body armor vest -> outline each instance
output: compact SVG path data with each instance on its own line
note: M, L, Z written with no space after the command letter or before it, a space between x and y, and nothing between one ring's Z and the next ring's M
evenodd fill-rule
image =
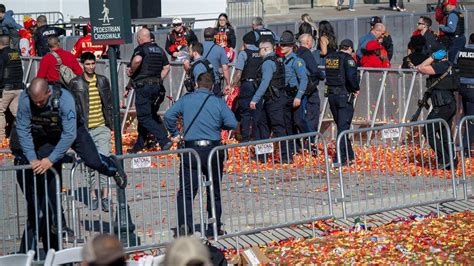
M256 44L257 48L261 42L268 42L275 43L273 33L271 30L263 28L264 29L258 29L254 31L258 33L258 38Z
M23 89L23 81L22 83L23 75L23 71L19 52L10 48L11 47L7 47L1 50L1 57L6 58L6 63L3 70L3 80L0 81L0 89L9 90L14 90Z
M61 90L58 88L54 88L51 97L51 104L49 104L43 108L37 107L30 99L31 119L31 132L34 138L45 138L54 142L59 140L61 136L62 130L61 118L59 112L60 108L60 104Z
M276 71L274 72L271 80L269 86L270 87L281 90L286 88L285 81L285 69L283 64L284 64L281 58L277 58L274 54L273 56L269 56L263 59L262 63L258 69L257 74L257 84L261 85L260 84L262 77L262 67L265 62L266 61L270 60L274 62L275 62L276 67ZM268 92L268 87L267 90Z
M346 82L345 77L345 70L344 66L345 60L345 53L339 52L334 53L330 54L326 57L326 67L325 65L326 73L326 85L330 86L345 87Z
M470 48L464 48L459 51L457 61L457 66L456 66L459 71L458 73L460 77L467 78L474 78L474 49Z
M258 49L257 51L248 49L244 49L245 54L246 52L247 58L246 62L242 71L241 78L240 80L242 81L250 79L256 79L258 72L259 74L259 69L263 61L261 56L260 55Z
M137 75L133 80L136 81L150 77L156 77L161 78L161 72L163 68L163 62L162 58L163 56L163 52L159 46L155 43L150 42L143 44L143 48L145 55L143 59Z

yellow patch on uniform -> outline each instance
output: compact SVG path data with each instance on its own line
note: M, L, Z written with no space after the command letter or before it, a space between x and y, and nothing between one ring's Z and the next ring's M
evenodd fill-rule
M340 65L339 63L339 59L337 58L328 58L330 59L326 59L326 68L333 69L339 69Z
M302 67L303 65L301 61L298 61L298 67Z
M9 59L11 61L16 61L20 60L20 56L18 52L11 52L13 53L8 53Z

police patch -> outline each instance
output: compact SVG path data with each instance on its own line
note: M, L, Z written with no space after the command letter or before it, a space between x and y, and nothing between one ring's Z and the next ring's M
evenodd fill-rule
M298 61L298 67L302 67L303 65L301 61Z
M72 110L71 109L67 115L67 120L69 121L76 118L75 114L76 113Z
M349 66L354 67L356 66L355 61L351 59L352 60L348 60L348 62Z

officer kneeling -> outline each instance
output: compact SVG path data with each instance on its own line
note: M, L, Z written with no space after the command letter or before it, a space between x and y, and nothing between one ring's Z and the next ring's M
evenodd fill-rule
M448 59L448 53L444 50L439 50L434 53L420 65L416 66L417 71L428 76L427 81L427 85L430 91L427 91L430 95L431 102L433 106L432 110L428 115L427 120L440 118L446 121L448 125L451 125L452 119L456 113L456 101L454 97L453 90L457 89L455 78L453 74L454 70L452 63ZM423 133L427 139L432 149L436 149L438 166L441 169L451 169L449 154L449 141L446 128L439 123L433 124L427 124ZM454 168L457 164L456 158L454 161Z
M214 82L211 73L204 73L198 76L198 88L193 92L187 94L181 98L166 112L164 117L166 125L174 143L184 140L185 147L194 149L198 152L202 165L202 174L208 176L208 172L212 171L214 190L214 196L215 203L217 224L219 235L224 233L221 227L221 217L222 211L220 195L220 180L222 173L224 157L224 153L219 153L220 157L213 161L212 169L207 169L207 163L209 154L212 149L221 144L220 135L222 129L227 130L232 130L237 126L237 122L233 113L227 106L223 99L214 95L212 89ZM191 232L191 226L193 223L192 202L199 188L196 159L187 154L183 154L182 163L183 165L180 172L180 188L177 195L177 201L179 232L180 235L185 235ZM184 133L180 136L177 126L177 118L182 116L184 128ZM210 191L207 191L207 212L211 216L211 208ZM207 231L208 236L212 234L211 226Z

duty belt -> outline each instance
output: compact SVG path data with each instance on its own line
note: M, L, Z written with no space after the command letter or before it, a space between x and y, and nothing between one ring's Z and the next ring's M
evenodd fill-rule
M341 94L343 92L347 92L347 91L344 87L338 86L329 86L328 84L326 94Z
M217 146L221 145L221 141L220 140L216 141L208 140L196 140L192 141L185 141L185 147L191 148L189 147L202 147L213 146Z
M162 82L160 78L148 77L150 78L146 78L138 80L133 82L136 88L137 87L142 87L147 85L152 86L154 85L157 86L161 85Z

